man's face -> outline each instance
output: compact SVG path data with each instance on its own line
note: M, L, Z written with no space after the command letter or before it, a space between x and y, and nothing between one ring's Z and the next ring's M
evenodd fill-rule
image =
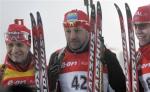
M28 52L29 52L30 49L31 48L22 42L20 41L12 41L8 43L6 43L6 44L8 56L13 62L20 63L24 63L25 59L26 60Z
M89 36L88 33L84 28L80 27L72 27L68 28L63 29L65 30L65 34L66 38L69 48L73 50L77 50L81 48L84 44L87 44L85 43L89 40Z
M139 44L142 46L146 44L150 43L150 23L143 23L139 24L134 24L135 29L135 33L139 41Z

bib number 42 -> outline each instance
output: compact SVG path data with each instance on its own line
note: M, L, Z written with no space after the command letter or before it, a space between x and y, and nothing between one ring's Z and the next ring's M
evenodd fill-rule
M86 90L87 88L87 78L83 75L79 75L81 76L74 76L74 78L73 78L71 87L75 89L76 90Z

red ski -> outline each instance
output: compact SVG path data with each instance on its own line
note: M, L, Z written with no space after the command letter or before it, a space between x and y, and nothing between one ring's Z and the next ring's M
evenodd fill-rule
M42 21L41 17L39 12L37 12L37 24L34 17L32 13L30 13L32 28L33 45L33 52L35 59L36 63L35 70L35 77L36 91L39 92L49 92L48 89L48 81L47 72L46 59L45 48L44 35Z

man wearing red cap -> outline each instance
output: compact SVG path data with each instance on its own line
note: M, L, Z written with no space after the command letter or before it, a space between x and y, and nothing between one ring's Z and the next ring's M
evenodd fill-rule
M57 51L52 54L50 59L48 71L49 81L50 91L53 92L87 92L88 87L87 86L87 77L89 62L89 33L90 29L89 20L87 14L80 10L71 10L65 14L63 23L65 35L66 36L67 46L63 49L61 49ZM113 92L112 89L116 92L124 92L126 91L125 82L125 78L122 70L116 57L116 55L109 50L105 49L104 55L103 59L107 62L103 62L104 67L103 72L103 81L104 86L103 87L105 91L104 92L108 91L108 89L113 88L108 92Z
M34 76L34 67L35 63L34 62L33 57L30 51L31 43L31 37L30 30L24 26L23 21L22 19L16 19L14 24L10 24L8 28L8 30L5 34L5 40L6 44L7 52L4 64L0 67L1 72L0 77L0 81L1 85L6 87L12 85L27 84L33 87L35 85Z
M150 5L145 5L147 6L142 6L138 8L138 9L133 17L133 24L135 31L135 33L139 41L139 45L138 54L137 59L138 57L137 64L138 76L139 80L140 92L150 92Z

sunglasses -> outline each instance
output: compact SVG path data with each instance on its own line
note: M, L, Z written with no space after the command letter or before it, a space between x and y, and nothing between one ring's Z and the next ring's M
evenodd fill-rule
M5 34L5 40L8 41L24 41L32 39L31 38L30 34L26 32L8 32L6 33Z

